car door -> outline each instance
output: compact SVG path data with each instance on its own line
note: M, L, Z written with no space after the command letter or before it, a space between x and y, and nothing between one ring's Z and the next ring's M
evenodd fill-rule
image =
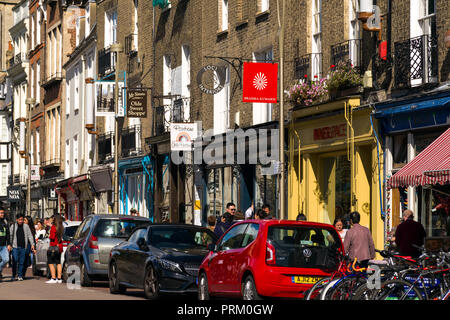
M227 232L224 235L218 245L215 253L209 258L210 260L209 264L210 276L209 284L212 292L223 293L230 291L230 279L232 272L230 269L234 267L234 263L233 258L239 248L243 238L245 230L249 224L240 224L233 227Z
M142 250L138 245L138 239L145 239L147 243L147 228L137 229L134 233L134 237L129 242L128 248L127 259L128 268L130 283L137 287L143 287L143 284L145 264L148 255L148 251Z
M245 270L249 264L252 257L251 250L251 246L256 239L259 231L259 224L253 223L249 223L247 228L245 230L243 238L238 248L233 250L233 255L232 260L230 260L231 267L229 269L229 276L227 277L226 290L228 290L236 293L241 291L241 277L243 270Z
M93 218L87 217L82 223L77 230L72 243L68 247L66 251L66 256L68 265L74 264L78 265L82 252L85 241L86 243L86 238L89 233L90 229L90 225Z

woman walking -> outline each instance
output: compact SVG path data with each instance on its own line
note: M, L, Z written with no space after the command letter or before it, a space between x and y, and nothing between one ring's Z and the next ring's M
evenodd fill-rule
M23 278L25 278L25 275L29 266L31 266L33 261L34 256L32 251L31 248L32 244L35 248L36 246L35 240L34 242L32 243L28 243L25 253L25 258L23 270ZM33 238L34 241L36 233L35 226L31 217L27 215L24 219L24 223L27 224L32 234Z
M50 231L50 237L49 235L50 242L50 246L47 252L47 263L48 263L51 275L51 279L45 283L62 283L62 267L61 262L62 242L62 238L64 229L62 216L55 215L53 221Z

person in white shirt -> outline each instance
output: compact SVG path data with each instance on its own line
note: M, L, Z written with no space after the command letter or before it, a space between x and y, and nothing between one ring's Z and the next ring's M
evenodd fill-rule
M250 207L245 211L245 220L252 219L252 218L254 211L254 205L252 200L252 203Z
M35 233L36 240L37 242L37 240L45 238L46 234L46 231L45 226L41 220L38 220L36 224L36 235Z
M342 242L344 242L345 237L347 230L348 229L343 229L343 220L340 218L336 218L334 221L333 225L337 231L341 238Z

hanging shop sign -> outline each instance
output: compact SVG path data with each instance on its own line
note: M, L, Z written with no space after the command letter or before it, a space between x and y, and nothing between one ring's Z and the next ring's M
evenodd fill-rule
M220 92L224 88L226 81L226 67L213 65L207 65L200 69L197 75L197 82L198 86L203 93L207 94L214 95Z
M243 66L243 102L252 103L277 103L278 85L278 64L270 63L256 63L246 62Z
M137 89L127 89L127 116L131 118L147 118L147 90Z
M197 137L198 133L197 124L195 123L170 123L171 147L171 151L192 151L193 147L193 142Z
M22 198L22 191L21 187L19 187L11 186L7 188L8 201L11 202L20 202Z
M40 171L40 167L36 165L31 165L31 181L39 181L41 180Z

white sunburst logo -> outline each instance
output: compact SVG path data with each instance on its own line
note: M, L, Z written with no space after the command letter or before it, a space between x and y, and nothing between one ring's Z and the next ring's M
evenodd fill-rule
M257 74L256 75L253 81L253 84L256 89L260 91L265 89L267 87L268 83L267 78L264 73L261 72Z

